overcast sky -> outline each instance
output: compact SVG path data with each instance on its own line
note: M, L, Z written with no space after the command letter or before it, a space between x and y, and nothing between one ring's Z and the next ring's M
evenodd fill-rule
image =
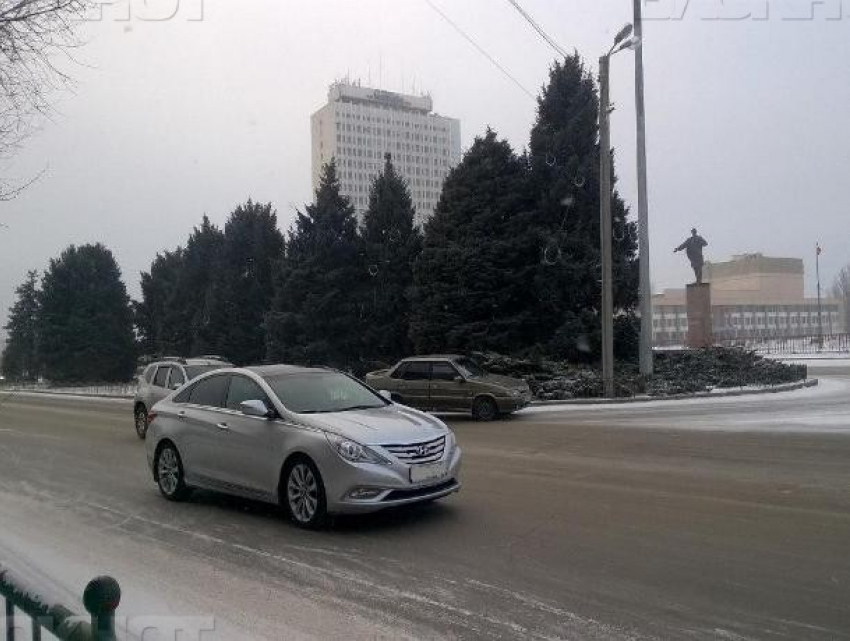
M86 65L73 68L77 90L57 97L58 112L3 171L6 177L25 179L45 169L43 177L14 201L0 204L0 280L0 320L11 303L13 290L29 269L41 269L68 244L102 241L116 254L132 296L137 296L140 270L147 269L156 252L183 243L204 212L220 225L234 206L248 198L275 203L282 229L288 228L295 209L311 198L309 115L325 102L329 82L347 75L392 90L430 90L437 112L460 118L464 148L489 125L519 149L526 145L536 104L457 33L423 0L205 0L200 21L201 0L183 0L171 21L141 20L162 15L176 0L135 0L136 19L126 22L117 8L105 9L102 21L86 25L87 44L76 56ZM673 20L647 20L645 42L652 267L654 288L682 285L691 274L685 257L671 252L695 224L708 241L707 258L720 261L736 253L753 252L806 258L808 292L814 292L814 242L824 244L821 269L825 283L850 259L850 223L846 192L850 166L850 81L850 1L843 20L835 20L840 1L825 2L806 20L816 2L758 2L727 3L717 21L719 2L691 2L684 13L671 2L655 0L649 17L674 16ZM536 94L555 55L506 0L432 0L531 91ZM565 49L577 49L592 67L631 14L629 0L522 0L523 5ZM621 194L635 208L633 55L624 51L612 63L613 135Z

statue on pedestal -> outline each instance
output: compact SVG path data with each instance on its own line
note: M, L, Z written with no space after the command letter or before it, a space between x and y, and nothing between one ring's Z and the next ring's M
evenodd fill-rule
M704 263L703 252L703 248L708 245L707 241L698 234L696 228L691 229L691 236L675 249L674 253L685 250L688 258L695 273L697 284L702 284L702 272Z

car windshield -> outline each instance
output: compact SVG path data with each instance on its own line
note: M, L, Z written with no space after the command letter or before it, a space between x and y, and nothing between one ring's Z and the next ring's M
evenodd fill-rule
M455 364L466 377L483 377L488 373L477 363L469 358L462 358L455 361Z
M365 386L349 376L336 372L320 372L307 374L272 376L264 378L286 408L295 413L306 414L326 413L385 407L389 403Z
M196 378L202 374L222 368L222 365L196 365L192 366L186 366L185 369L189 380Z

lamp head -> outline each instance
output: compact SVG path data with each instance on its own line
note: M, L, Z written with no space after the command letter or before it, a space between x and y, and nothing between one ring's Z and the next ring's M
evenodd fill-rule
M633 29L633 25L631 23L627 23L618 33L615 37L614 44L616 46L622 42L632 34Z

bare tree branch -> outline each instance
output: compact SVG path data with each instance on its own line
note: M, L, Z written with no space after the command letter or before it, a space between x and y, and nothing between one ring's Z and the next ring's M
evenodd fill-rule
M34 130L39 119L50 114L51 108L50 100L54 91L72 86L72 78L55 63L58 57L70 58L70 51L82 44L77 34L77 28L91 6L91 0L0 0L0 159L8 159L19 149L23 142ZM41 174L23 184L15 186L0 177L0 201L12 199L39 178Z

